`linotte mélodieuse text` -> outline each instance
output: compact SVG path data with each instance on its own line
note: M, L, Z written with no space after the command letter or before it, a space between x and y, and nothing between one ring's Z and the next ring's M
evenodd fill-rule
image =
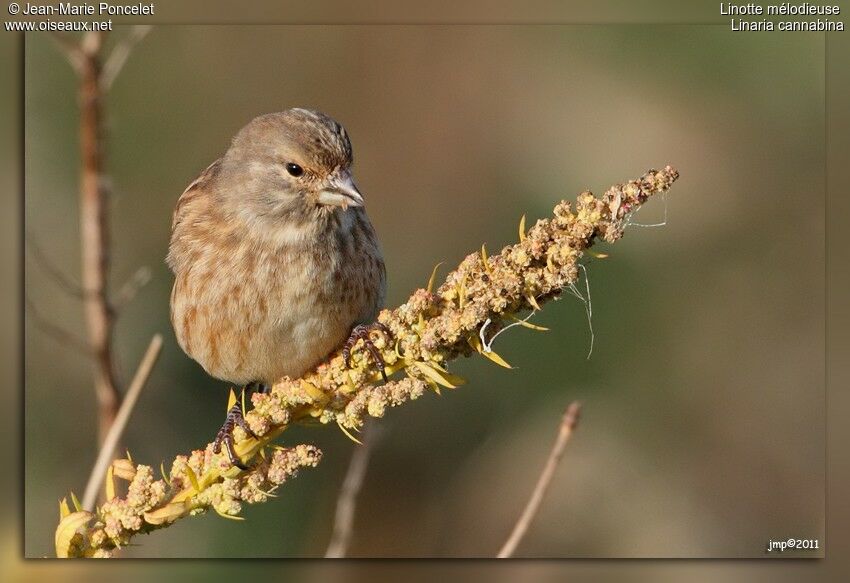
M842 10L836 5L822 5L807 3L795 3L787 2L773 5L763 6L753 3L742 4L728 3L720 3L720 15L741 16L766 16L770 17L785 16L792 16L809 20L774 21L766 19L756 20L732 19L732 31L739 31L844 31L843 21L811 17L821 17L838 16Z
M152 15L156 12L153 3L142 3L126 5L103 2L88 4L73 4L69 2L62 3L40 5L26 3L19 14L27 16L59 15L64 16L127 16Z

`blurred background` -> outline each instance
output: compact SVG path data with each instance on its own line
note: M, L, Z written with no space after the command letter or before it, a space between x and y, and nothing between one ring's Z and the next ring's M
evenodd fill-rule
M345 124L354 142L356 174L384 248L389 278L388 306L396 305L426 281L437 261L452 265L485 242L492 252L515 240L519 216L547 217L555 203L588 188L600 194L609 186L670 162L683 174L666 200L667 226L631 229L606 260L589 263L595 340L592 357L584 305L566 298L535 316L547 333L519 329L500 336L496 348L517 370L508 371L478 357L454 364L469 384L388 412L360 495L351 557L493 557L526 503L553 441L562 410L577 398L585 412L538 517L516 555L528 557L761 557L768 539L821 538L824 531L824 47L822 34L736 35L721 26L539 26L157 26L132 54L107 99L108 169L112 182L112 287L116 290L143 266L151 269L151 280L120 313L115 344L125 385L153 333L165 333L165 351L136 409L124 440L135 460L155 465L210 440L221 423L228 387L208 376L177 347L167 318L171 276L164 263L174 202L187 184L226 148L230 137L255 115L299 105L323 110ZM58 498L83 489L96 453L95 403L89 363L29 316L25 328L25 555L52 557ZM121 552L125 557L321 557L329 540L336 498L353 446L334 426L287 431L283 443L315 442L326 453L322 463L282 488L278 500L245 510L248 524L208 516L182 521ZM26 44L26 229L52 263L79 279L77 111L74 74L47 35L29 35ZM26 254L26 295L45 320L82 332L83 310ZM636 217L645 224L663 221L666 203L659 198Z

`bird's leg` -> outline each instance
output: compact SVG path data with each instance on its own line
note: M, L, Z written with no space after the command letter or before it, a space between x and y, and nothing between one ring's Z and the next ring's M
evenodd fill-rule
M387 376L385 370L385 364L383 358L371 339L370 334L371 330L379 330L388 339L392 338L392 334L387 326L379 322L376 322L368 325L364 324L359 324L353 328L348 339L344 344L342 352L346 367L350 368L351 350L358 340L363 340L364 346L369 353L374 363L377 367L384 381L387 382Z
M257 438L256 436L245 421L240 403L238 402L231 407L226 416L225 421L217 433L213 446L213 452L217 454L221 452L221 447L224 443L231 464L243 470L249 469L240 460L235 451L234 444L233 431L236 425L240 427L251 437ZM243 388L243 392L256 384L255 383L251 383Z

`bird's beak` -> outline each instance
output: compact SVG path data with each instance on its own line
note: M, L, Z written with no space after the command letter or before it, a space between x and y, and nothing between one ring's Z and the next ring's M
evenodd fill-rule
M344 208L350 207L361 207L365 204L363 198L356 186L349 171L345 171L333 174L325 186L320 192L318 198L319 203L325 205L340 206Z

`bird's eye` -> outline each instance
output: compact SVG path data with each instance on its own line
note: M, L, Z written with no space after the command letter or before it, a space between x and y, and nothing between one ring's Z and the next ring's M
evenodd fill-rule
M293 163L287 163L285 167L288 173L293 176L297 177L301 176L304 172L303 168L297 164Z

